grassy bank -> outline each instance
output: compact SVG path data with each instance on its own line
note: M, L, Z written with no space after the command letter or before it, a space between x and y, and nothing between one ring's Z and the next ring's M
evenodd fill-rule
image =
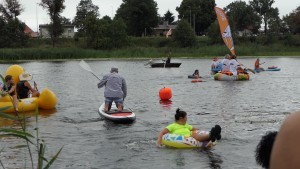
M0 60L33 60L56 59L71 59L94 58L96 59L101 58L158 58L166 57L171 51L171 57L208 58L206 57L223 56L229 52L225 45L223 43L211 45L207 37L197 37L197 46L193 48L177 48L175 44L169 39L156 37L136 38L130 37L130 45L126 48L110 50L99 50L87 49L83 39L76 40L72 39L62 39L56 48L52 48L50 40L44 39L31 39L27 48L7 49L0 49ZM264 45L258 42L262 40L251 43L237 39L236 49L238 56L266 56L264 57L272 56L300 56L300 50L299 46L291 45L287 45L285 40L277 40L273 42L273 44Z

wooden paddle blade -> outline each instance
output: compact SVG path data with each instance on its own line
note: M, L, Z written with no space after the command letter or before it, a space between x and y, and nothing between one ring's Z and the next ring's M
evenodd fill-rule
M248 70L254 74L255 74L255 71L249 68L246 69Z

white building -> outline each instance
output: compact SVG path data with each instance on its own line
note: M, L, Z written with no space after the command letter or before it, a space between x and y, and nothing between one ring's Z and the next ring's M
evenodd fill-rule
M73 25L63 25L64 32L63 33L60 37L61 38L73 38L75 34L75 26ZM43 38L50 38L50 34L48 30L48 26L50 25L47 24L41 24L43 25L39 25L40 37Z

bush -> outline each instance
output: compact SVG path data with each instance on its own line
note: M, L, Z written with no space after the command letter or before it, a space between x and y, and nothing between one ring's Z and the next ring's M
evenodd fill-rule
M185 20L180 20L177 27L174 31L173 37L172 37L175 43L176 43L181 47L192 47L196 45L196 37L194 32L192 28L189 23Z

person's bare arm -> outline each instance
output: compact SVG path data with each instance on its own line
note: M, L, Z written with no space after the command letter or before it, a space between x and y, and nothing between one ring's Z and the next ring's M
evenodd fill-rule
M36 89L32 88L29 82L25 82L24 85L29 88L32 93L37 92Z
M166 128L164 128L158 135L157 144L158 146L162 146L162 139L163 135L169 133L169 130Z

